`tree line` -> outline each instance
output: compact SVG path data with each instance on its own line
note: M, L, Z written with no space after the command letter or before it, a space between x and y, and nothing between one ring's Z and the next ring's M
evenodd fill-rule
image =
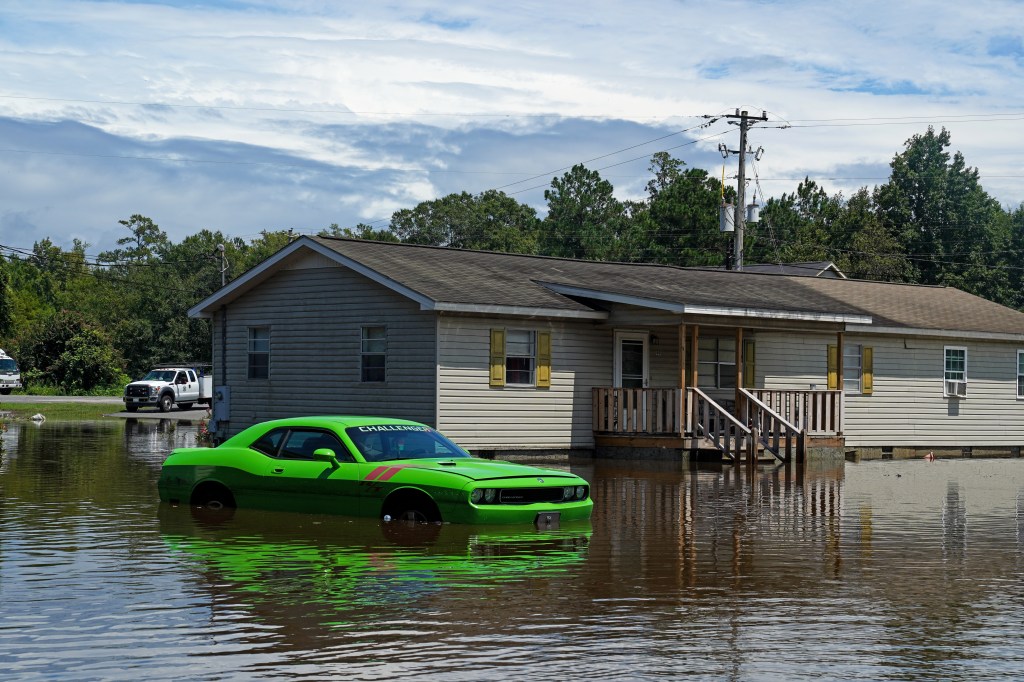
M66 251L45 238L27 251L6 244L7 256L0 256L0 345L17 358L28 381L71 393L116 389L157 362L207 361L212 353L208 322L188 318L187 309L293 240L293 230L264 231L249 241L204 229L174 244L150 217L134 215L119 222L127 232L114 249L90 259L87 244L77 241ZM981 187L978 169L967 166L961 152L951 153L949 131L929 129L911 137L890 164L890 176L884 184L831 195L808 177L792 192L767 200L758 223L746 226L744 263L831 261L852 278L953 286L1014 308L1024 309L1024 205L1005 209ZM661 151L652 156L645 196L638 200L619 201L610 182L580 164L553 180L545 192L546 216L502 192L456 193L396 211L385 228L361 223L350 229L331 224L320 235L597 260L696 266L723 266L732 240L718 230L719 205L734 200L736 192L709 173Z

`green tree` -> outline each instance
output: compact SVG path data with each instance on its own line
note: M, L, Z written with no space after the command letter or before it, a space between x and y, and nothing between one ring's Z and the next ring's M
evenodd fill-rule
M369 224L361 223L357 224L354 228L340 228L337 223L332 223L329 227L322 230L318 233L318 236L325 237L359 239L371 241L396 242L400 241L398 237L388 229L378 229Z
M614 197L612 184L601 178L600 174L578 164L560 178L554 178L549 189L543 194L548 203L548 213L541 226L540 249L542 254L571 258L594 260L618 260L630 258L631 226L623 204Z
M1012 297L1005 269L991 268L990 255L1008 248L1009 224L1000 206L981 186L977 169L968 167L961 152L950 154L947 150L951 141L950 133L944 128L938 133L930 126L926 133L908 138L904 151L894 157L889 181L877 189L876 201L880 218L888 231L899 236L915 266L917 281L927 284L946 284L998 301L1004 301Z
M53 385L67 392L86 391L119 384L124 376L122 369L123 363L109 339L96 327L88 322L78 313L67 311L59 311L37 325L19 344L19 360L29 376Z
M436 200L422 202L412 209L402 209L393 214L389 230L403 242L457 248L519 253L535 253L539 222L535 210L496 190L489 190L477 195L467 193L451 194Z
M126 247L100 253L99 260L109 262L143 262L155 258L168 243L167 235L150 218L134 213L128 220L118 220L119 223L130 231L131 235L117 239L117 245Z
M0 338L6 338L13 332L14 326L14 307L13 296L10 285L10 280L5 259L0 255Z
M872 194L867 188L861 188L850 197L835 224L835 228L838 238L834 240L834 250L838 252L833 259L846 275L853 278L895 282L909 281L914 269L903 251L903 246L898 237L887 230L878 217Z
M731 201L736 193L731 189L723 193L722 183L702 169L685 169L685 162L673 158L665 152L658 152L652 158L649 169L655 177L647 184L648 198L648 214L641 224L644 253L639 260L688 266L709 265L715 266L724 264L725 255L731 244L731 240L719 231L719 209L723 196Z

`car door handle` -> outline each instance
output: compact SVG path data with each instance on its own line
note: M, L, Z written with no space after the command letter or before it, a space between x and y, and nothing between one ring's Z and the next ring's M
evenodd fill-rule
M275 467L272 471L272 473L277 474L281 474L285 471L284 467Z

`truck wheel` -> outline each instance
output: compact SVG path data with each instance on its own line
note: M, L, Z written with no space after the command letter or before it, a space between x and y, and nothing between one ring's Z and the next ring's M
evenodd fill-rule
M169 412L173 406L174 402L173 397L170 393L166 393L159 397L158 405L161 412Z
M11 394L12 390L11 388L2 388L4 389L0 389L0 394L4 395L8 395Z
M193 403L189 402L181 402L183 403L178 403L178 405L179 409L184 410L189 410L193 407Z
M138 409L138 405L136 404L126 404L126 411L132 413L136 412Z

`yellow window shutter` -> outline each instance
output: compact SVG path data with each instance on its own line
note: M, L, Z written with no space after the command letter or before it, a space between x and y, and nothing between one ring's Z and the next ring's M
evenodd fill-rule
M500 387L505 385L505 329L490 329L490 387Z
M873 393L873 349L870 347L863 347L862 352L862 393L867 394Z
M551 337L551 333L547 331L542 331L537 333L537 352L536 385L539 388L549 388L551 385L551 362L552 358Z
M827 355L827 386L829 390L834 390L838 388L838 345L829 345Z
M752 389L756 387L755 376L756 367L755 358L755 344L753 339L745 339L743 343L743 372L744 388Z

